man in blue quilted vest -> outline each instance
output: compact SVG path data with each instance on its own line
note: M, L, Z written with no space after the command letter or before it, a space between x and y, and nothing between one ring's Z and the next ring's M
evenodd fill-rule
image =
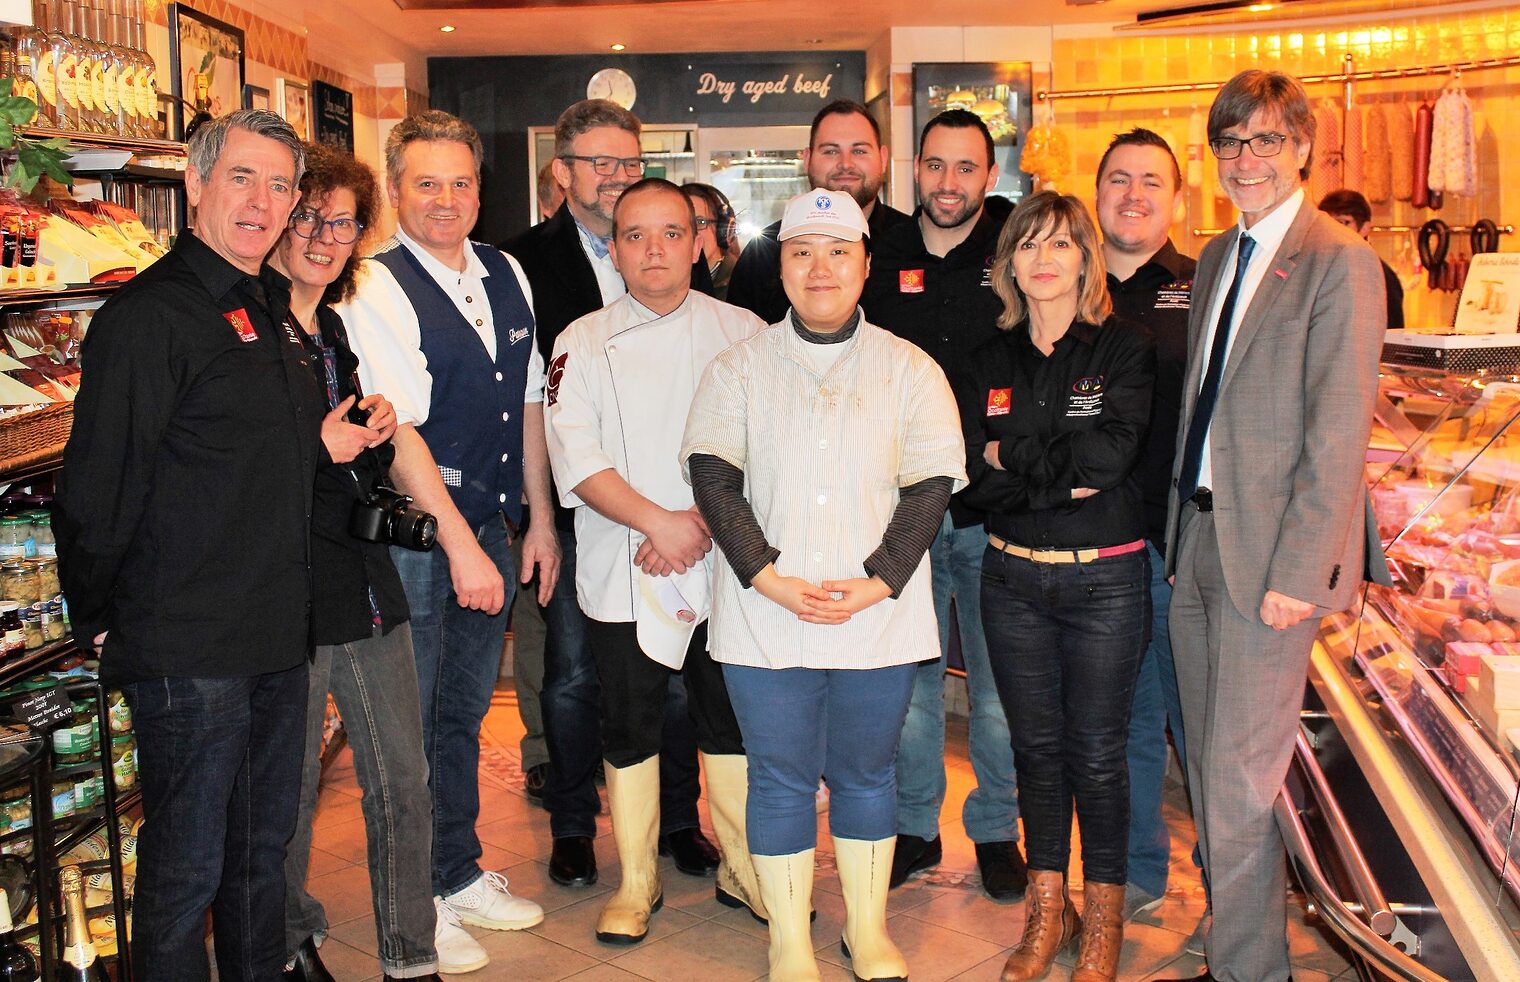
M543 363L535 345L530 290L517 262L493 248L468 240L480 208L481 141L473 126L436 109L407 117L391 131L386 145L387 194L398 211L399 229L362 267L356 297L338 308L346 323L366 390L385 392L395 405L399 422L392 479L438 520L438 547L426 553L393 546L392 552L411 608L424 734L433 800L433 886L439 911L439 961L484 963L484 951L445 952L449 946L479 946L457 923L498 930L523 929L543 920L540 906L510 893L504 876L480 868L481 846L475 831L479 808L479 732L495 686L511 601L517 585L539 571L539 602L547 602L556 582L561 554L552 520L543 413ZM523 535L522 570L516 569L509 544ZM532 518L528 529L519 528L525 491Z

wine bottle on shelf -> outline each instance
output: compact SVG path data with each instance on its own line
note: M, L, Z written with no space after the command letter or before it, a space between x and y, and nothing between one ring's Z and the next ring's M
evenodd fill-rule
M48 57L52 70L42 79L43 91L48 91L47 78L52 77L57 124L62 130L79 130L79 107L76 76L79 56L68 38L71 25L67 20L68 12L61 0L54 0L48 30Z
M89 6L78 0L68 0L74 11L74 40L79 50L79 61L76 76L83 128L91 132L100 132L102 113L97 101L97 84L101 78L99 53L94 39Z
M104 966L95 948L89 928L85 905L82 876L78 866L70 864L59 871L59 882L65 917L65 942L54 977L59 982L109 982Z
M110 23L110 36L113 66L111 77L116 87L117 129L123 136L138 137L145 135L140 131L138 117L138 103L135 84L135 61L127 44L127 32L121 0L107 0L107 12Z
M8 898L4 889L0 887L0 982L37 982L41 976L36 957L23 945L18 942L15 937Z
M143 0L131 0L134 35L133 48L137 66L136 84L139 103L139 116L146 137L159 137L163 135L159 125L158 82L156 63L146 49L145 10Z
M37 81L39 62L46 44L45 34L35 26L17 26L12 33L13 79L12 94L29 99L38 105L38 112L31 122L36 125L52 126L51 118L44 110L45 104L39 92ZM42 21L38 8L41 4L34 4L33 19L40 25Z
M119 66L110 42L110 22L105 10L105 0L95 0L91 9L94 26L93 33L97 50L99 70L97 74L96 97L97 106L101 113L102 132L117 135L121 134L118 78Z

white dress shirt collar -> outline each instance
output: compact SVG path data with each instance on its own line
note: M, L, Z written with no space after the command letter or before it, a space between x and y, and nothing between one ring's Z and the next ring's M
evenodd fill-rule
M441 261L398 226L395 232L396 240L416 257L431 277L440 284L458 282L463 276L481 280L490 274L475 252L468 240L464 243L465 268L462 272L449 266Z
M1256 243L1252 261L1265 261L1274 255L1303 204L1306 196L1301 185L1287 200L1258 221L1250 228L1246 230L1243 214L1238 221L1242 234L1248 234Z

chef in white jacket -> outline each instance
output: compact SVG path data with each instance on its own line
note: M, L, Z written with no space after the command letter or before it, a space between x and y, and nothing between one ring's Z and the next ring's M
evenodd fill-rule
M765 325L752 313L689 290L690 269L700 251L692 207L677 185L652 177L627 188L617 201L610 254L628 289L626 296L572 323L557 340L551 360L545 407L551 467L564 505L575 509L577 553L576 589L601 683L603 736L609 803L623 878L596 925L599 941L635 944L647 935L649 917L663 902L657 866L660 749L667 687L672 671L682 674L704 764L710 813L722 856L716 887L718 900L765 917L746 842L747 773L742 738L721 673L707 651L706 624L710 609L712 541L681 471L678 454L690 404L708 363L731 344L755 334Z

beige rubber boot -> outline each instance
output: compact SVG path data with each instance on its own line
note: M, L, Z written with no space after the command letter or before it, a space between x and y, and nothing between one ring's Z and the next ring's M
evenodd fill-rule
M650 916L662 906L662 891L659 877L657 847L660 810L659 756L655 755L629 768L616 768L609 764L604 767L614 836L621 866L621 882L600 915L596 930L597 940L617 944L634 944L646 938Z
M715 898L727 907L746 907L756 919L765 922L768 917L747 843L746 813L747 791L747 758L742 755L712 755L702 754L710 817L722 859L716 875Z
M815 851L810 849L803 852L782 856L753 856L753 863L764 904L769 913L769 982L822 982L814 955L810 930L811 900Z
M857 980L907 980L908 967L904 957L888 935L886 923L886 904L896 837L871 841L834 837L836 859L846 910L846 920L842 944Z

